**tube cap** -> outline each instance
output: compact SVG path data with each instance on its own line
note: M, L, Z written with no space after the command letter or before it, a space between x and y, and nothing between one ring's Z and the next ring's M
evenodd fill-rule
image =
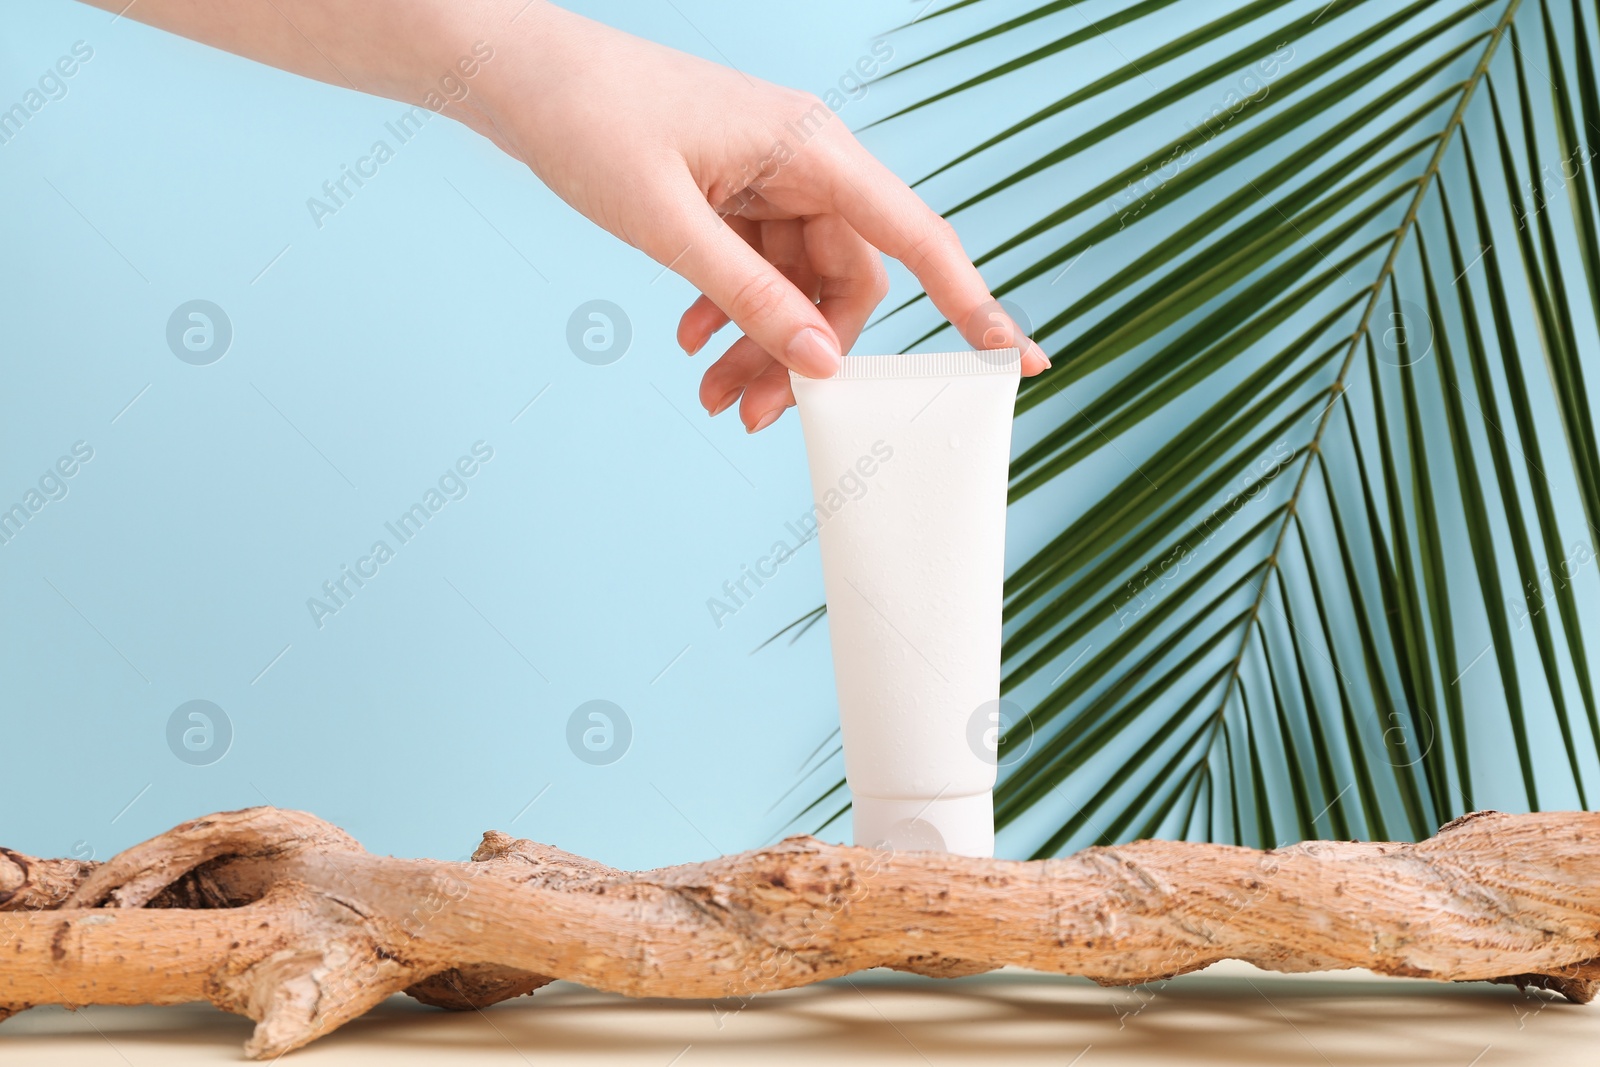
M989 858L994 852L993 799L991 790L977 794L929 799L889 799L852 795L854 838L857 845L905 851L942 851L956 854Z

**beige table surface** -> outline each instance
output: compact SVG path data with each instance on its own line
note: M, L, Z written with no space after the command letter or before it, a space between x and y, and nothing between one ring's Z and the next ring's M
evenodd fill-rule
M737 1001L635 1001L562 983L481 1012L445 1013L397 996L356 1022L283 1060L294 1065L475 1064L538 1067L550 1064L697 1067L738 1064L1046 1064L1063 1067L1163 1064L1289 1065L1403 1064L1407 1067L1493 1067L1504 1064L1600 1064L1600 1005L1576 1006L1537 992L1483 984L1450 985L1381 977L1364 972L1285 976L1230 962L1154 987L1106 990L1083 980L1011 970L949 982L878 971L754 999L741 1008ZM34 1009L0 1025L0 1067L133 1067L244 1062L240 1049L250 1032L250 1022L200 1004L165 1008Z

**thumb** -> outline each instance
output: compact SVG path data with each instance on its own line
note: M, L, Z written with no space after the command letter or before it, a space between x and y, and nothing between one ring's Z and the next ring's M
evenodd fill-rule
M841 350L837 336L815 304L726 224L722 217L691 187L664 209L655 241L645 251L687 279L737 325L749 339L782 364L802 375L819 378L831 377L838 369Z

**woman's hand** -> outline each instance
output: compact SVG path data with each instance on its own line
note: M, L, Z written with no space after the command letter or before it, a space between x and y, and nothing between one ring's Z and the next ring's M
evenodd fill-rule
M91 0L104 8L296 73L440 110L481 132L529 167L580 213L688 279L703 293L682 316L678 342L692 355L731 319L743 333L703 375L700 400L713 415L740 401L741 418L751 433L770 424L793 402L787 371L828 377L887 291L880 250L911 269L938 308L975 348L1021 347L1025 375L1041 372L1049 361L999 308L949 225L862 147L820 100L623 33L539 0L128 0ZM438 93L475 40L493 51L460 93Z
M518 32L483 69L477 125L583 215L685 277L702 292L679 321L678 342L692 356L731 319L743 333L704 374L699 399L713 416L739 401L742 422L752 433L770 424L793 402L787 370L818 378L831 375L888 289L879 251L898 258L917 276L938 309L977 347L1022 346L1025 375L1047 368L1047 357L1002 313L949 225L862 147L829 108L814 97L753 79L736 71L639 39L537 0L510 28Z

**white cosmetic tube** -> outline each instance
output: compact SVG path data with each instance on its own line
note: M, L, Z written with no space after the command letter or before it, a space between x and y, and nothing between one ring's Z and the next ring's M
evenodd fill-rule
M844 357L834 378L813 379L791 374L812 476L855 843L904 850L936 850L975 856L992 856L1006 508L1012 420L1021 367L1017 348L984 351Z

